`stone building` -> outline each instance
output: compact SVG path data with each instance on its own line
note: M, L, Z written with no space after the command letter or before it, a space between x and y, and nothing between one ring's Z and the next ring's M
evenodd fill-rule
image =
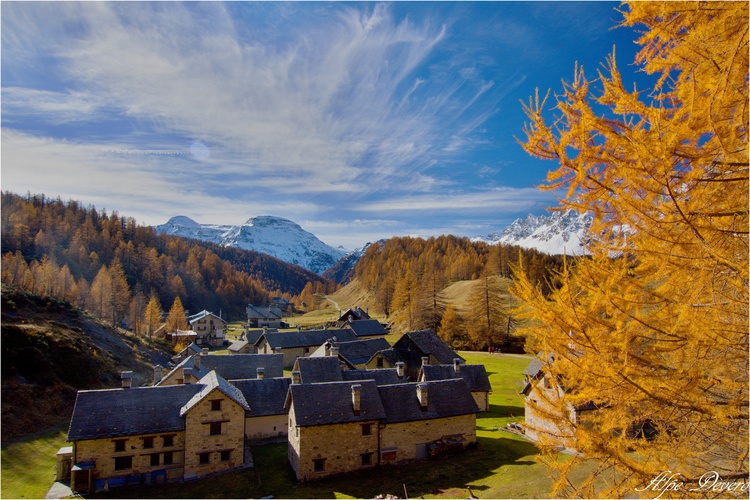
M284 357L283 367L288 368L292 367L297 358L310 356L315 350L329 340L342 341L353 341L357 339L353 332L347 329L339 329L335 330L305 330L263 333L255 344L255 352L260 353L281 353Z
M209 311L204 310L199 313L189 316L187 320L190 326L190 330L196 333L195 343L199 345L209 345L213 347L223 346L225 336L224 332L227 322Z
M245 432L245 415L249 408L242 392L212 371L195 383L158 387L130 388L131 372L123 372L123 389L78 391L67 440L72 442L71 489L77 493L86 494L119 486L176 481L200 477L245 466L244 436Z
M458 378L463 380L467 385L477 405L482 412L489 410L489 395L491 388L488 375L484 366L480 364L463 364L459 359L455 359L452 365L443 364L437 365L425 365L420 368L419 381L430 381L451 379Z
M476 414L479 410L464 382L458 379L431 382L384 385L378 386L374 380L366 380L296 384L293 376L286 403L289 413L288 459L298 479L305 481L386 464L419 459L449 451L456 451L476 442Z
M363 369L371 357L381 350L389 349L391 346L383 337L363 339L345 342L329 340L313 352L309 357L316 357L331 356L331 349L335 349L340 360L352 369Z
M234 380L230 382L241 391L245 398L250 409L246 412L245 433L246 439L252 443L259 443L285 441L288 433L288 427L287 410L284 405L287 392L291 382L291 378L261 378L241 380Z
M351 370L334 354L324 357L297 358L292 373L292 379L299 383L305 384L331 382L365 380L373 380L379 385L397 384L406 382L404 375L403 367L391 369L363 370L356 369Z
M419 371L426 357L426 364L452 364L454 359L464 360L439 338L432 329L406 332L391 348L380 351L373 355L363 366L368 369L395 367L397 362L404 362L407 376L411 380L416 381L419 375Z
M203 352L188 357L162 377L155 368L155 377L154 384L159 386L176 385L193 382L201 378L211 371L215 371L226 380L248 379L258 377L258 371L262 370L265 378L283 377L283 356L279 354L257 354L219 355Z

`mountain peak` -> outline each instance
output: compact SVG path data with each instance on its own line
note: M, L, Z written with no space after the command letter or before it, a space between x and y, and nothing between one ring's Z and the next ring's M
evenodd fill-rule
M197 222L186 216L181 215L170 218L166 225L180 226L185 227L198 227L199 225Z

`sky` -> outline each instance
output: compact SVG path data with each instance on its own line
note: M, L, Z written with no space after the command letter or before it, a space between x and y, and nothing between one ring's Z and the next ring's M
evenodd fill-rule
M2 2L0 184L3 190L72 199L136 219L139 224L158 225L179 214L201 223L236 225L260 214L289 218L330 245L353 249L380 238L450 234L473 237L501 231L516 218L542 214L559 203L556 194L536 189L557 165L528 156L517 142L526 120L520 105L536 92L560 92L563 79L571 81L577 61L592 79L614 47L624 77L638 78L634 62L636 31L616 26L622 18L616 2L361 2Z

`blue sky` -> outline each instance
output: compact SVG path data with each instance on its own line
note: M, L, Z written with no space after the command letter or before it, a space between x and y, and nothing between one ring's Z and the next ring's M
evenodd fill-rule
M525 121L519 100L527 100L536 89L560 91L562 79L571 79L577 60L592 78L616 44L619 67L632 79L636 32L615 26L621 17L614 2L329 2L194 2L190 3L98 2L3 2L2 11L2 189L74 199L136 218L139 223L157 225L179 214L203 223L239 224L255 214L288 217L330 244L352 249L380 238L401 235L484 235L504 228L515 219L557 205L554 195L536 190L554 164L530 158L516 142Z

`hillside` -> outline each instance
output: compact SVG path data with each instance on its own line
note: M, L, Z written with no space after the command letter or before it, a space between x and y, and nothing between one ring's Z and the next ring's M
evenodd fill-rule
M77 390L120 387L120 371L131 370L135 372L135 384L151 383L154 364L166 364L170 357L164 349L166 345L160 342L150 347L147 342L106 325L64 301L21 292L3 283L2 290L2 323L0 327L2 339L2 443L60 424L70 418Z

